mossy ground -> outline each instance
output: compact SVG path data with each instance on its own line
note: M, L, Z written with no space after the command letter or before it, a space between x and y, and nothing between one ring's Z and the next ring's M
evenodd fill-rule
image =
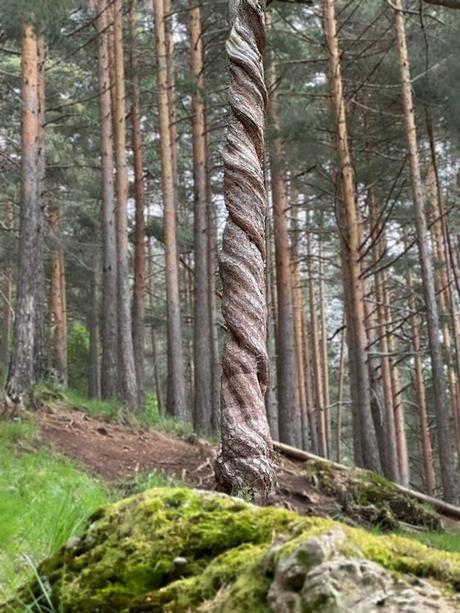
M170 612L202 611L257 612L268 611L266 597L277 560L291 553L304 541L337 527L348 535L341 552L348 557L360 556L377 562L390 571L436 580L447 589L456 590L460 583L460 555L437 552L411 540L396 536L380 536L326 519L301 517L292 512L280 509L256 507L236 499L179 488L158 488L109 506L91 518L89 527L80 541L71 548L65 548L40 566L40 573L45 583L49 582L54 605L70 613L159 611Z
M375 526L394 531L400 528L400 522L424 527L429 530L440 531L443 527L441 518L429 505L423 504L398 490L392 482L373 472L356 468L342 468L326 461L308 461L306 468L307 478L315 481L324 492L335 497L341 505L344 512L353 519Z

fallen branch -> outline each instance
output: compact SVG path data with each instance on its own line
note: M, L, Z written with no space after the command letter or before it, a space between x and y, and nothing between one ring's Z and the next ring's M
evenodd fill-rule
M429 504L440 514L454 518L460 519L460 507L451 504L409 488L393 483L395 489L402 493L412 497L423 503ZM350 467L326 459L321 457L290 446L279 442L274 441L273 446L275 450L288 457L302 461L319 461L324 462L339 470L350 470Z

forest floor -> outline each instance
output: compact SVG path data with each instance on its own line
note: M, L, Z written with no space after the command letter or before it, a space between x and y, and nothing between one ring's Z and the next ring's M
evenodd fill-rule
M79 533L89 517L99 506L154 487L181 485L210 490L215 488L213 466L218 447L216 443L198 438L182 425L157 415L154 409L137 420L127 417L116 403L94 403L69 390L62 393L44 389L39 395L35 411L26 413L11 420L0 421L0 594L0 600L10 597L22 583L33 575L36 565L59 548L72 536ZM446 531L440 531L431 526L421 526L426 509L422 506L411 512L408 526L405 517L408 506L406 499L396 501L404 516L398 526L381 525L380 518L387 519L387 505L383 499L390 484L374 474L370 493L373 499L350 504L349 491L355 484L347 480L353 471L342 470L337 479L339 490L326 487L337 478L325 462L323 467L277 455L278 489L269 503L294 510L304 515L326 516L377 531L385 530L404 534L436 548L460 553L460 522L442 518Z
M37 413L35 419L39 427L42 441L77 463L96 476L117 486L124 483L131 483L154 471L161 475L197 488L209 490L215 489L213 466L217 451L217 446L192 434L181 436L114 422L92 416L76 407L72 408L58 402ZM272 503L281 505L303 514L333 516L338 514L339 506L333 497L322 494L305 477L303 469L304 463L278 456L278 489Z

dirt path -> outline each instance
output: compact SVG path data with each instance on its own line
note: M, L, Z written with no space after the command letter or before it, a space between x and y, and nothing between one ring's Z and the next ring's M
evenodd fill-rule
M132 481L138 476L155 470L163 474L179 478L192 486L210 490L215 488L213 463L217 450L215 446L192 435L187 437L179 437L151 430L138 429L97 419L78 409L60 407L37 412L35 417L39 427L42 441L83 466L93 474L110 482ZM279 457L279 489L272 502L298 511L303 514L335 515L339 509L335 500L319 493L302 474L302 463Z

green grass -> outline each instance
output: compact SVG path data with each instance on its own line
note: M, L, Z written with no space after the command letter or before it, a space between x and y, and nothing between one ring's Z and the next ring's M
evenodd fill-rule
M156 430L177 435L186 435L193 432L192 426L188 423L180 422L169 416L160 415L155 397L151 394L147 396L145 409L138 414L127 414L122 404L118 400L102 401L92 400L71 389L67 389L61 392L67 404L71 406L78 407L86 411L93 416L113 421L129 418L129 421L136 422L141 426L150 427Z
M183 485L180 480L154 472L139 475L134 481L121 483L115 488L110 488L92 477L63 457L51 450L40 446L33 422L26 420L0 421L0 601L10 598L17 588L33 575L35 565L65 544L70 537L79 533L91 513L108 502L155 487ZM110 407L113 403L85 402L85 409L100 416L104 410L112 416L116 414ZM77 394L68 395L70 404L82 405Z
M416 540L430 547L448 552L460 553L460 533L454 532L422 532L416 533L405 531L398 533L402 536Z
M82 395L78 392L69 388L61 392L65 400L70 406L81 408L90 414L96 417L103 417L112 420L122 415L123 408L120 402L116 400L103 400L99 401L90 399Z
M38 448L35 428L30 422L24 421L0 422L0 600L10 597L15 589L31 576L33 565L57 550L73 535L79 532L88 516L97 508L115 496L107 487L75 467L63 458L43 449Z

